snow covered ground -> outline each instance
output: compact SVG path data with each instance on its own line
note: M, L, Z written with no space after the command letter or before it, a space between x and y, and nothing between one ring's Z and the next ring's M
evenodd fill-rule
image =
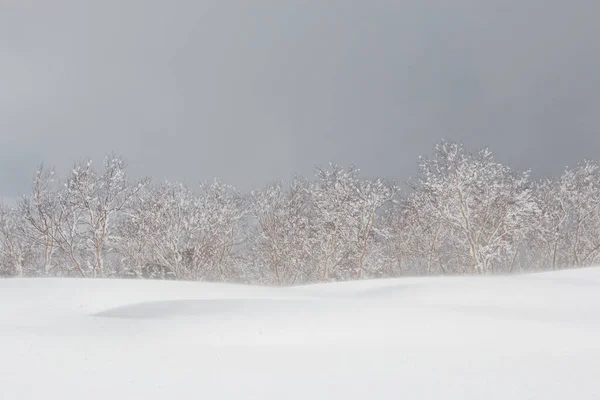
M463 399L600 399L600 268L506 277L416 278L332 284L283 289L182 282L57 279L0 280L0 399L31 399L145 399Z

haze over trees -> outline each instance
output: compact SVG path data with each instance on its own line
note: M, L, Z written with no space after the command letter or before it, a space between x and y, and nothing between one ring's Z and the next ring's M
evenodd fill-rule
M387 179L363 179L355 167L346 168L335 165L317 169L311 178L297 176L290 182L274 182L261 189L244 194L218 180L193 187L171 182L153 183L149 178L134 180L127 175L124 160L111 154L97 170L90 161L76 164L65 178L58 178L51 169L40 166L33 176L32 189L15 205L0 204L0 273L4 276L42 276L117 277L246 282L281 285L409 275L483 274L590 266L600 262L600 164L587 160L552 180L532 181L528 172L517 171L495 161L489 148L470 153L460 144L444 140L435 146L432 157L419 159L420 175L402 189Z

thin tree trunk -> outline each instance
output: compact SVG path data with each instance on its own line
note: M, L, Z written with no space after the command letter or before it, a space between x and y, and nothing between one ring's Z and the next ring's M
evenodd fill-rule
M556 270L557 252L559 239L558 240L558 236L555 240L553 248L553 252L552 267L553 270Z
M508 272L511 273L513 269L518 253L519 253L518 250L516 250L511 261L510 267Z
M363 264L365 255L366 255L367 251L368 236L372 227L374 223L375 209L373 209L370 215L368 223L364 233L362 249L361 254L359 260L359 268L357 272L357 279L361 279L362 275Z

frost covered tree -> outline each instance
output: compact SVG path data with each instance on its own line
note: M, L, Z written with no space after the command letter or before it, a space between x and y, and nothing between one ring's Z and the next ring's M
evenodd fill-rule
M238 262L237 250L245 241L245 226L246 218L249 212L245 198L233 187L216 179L212 182L200 184L200 193L196 200L194 210L195 228L192 232L193 249L188 255L193 266L194 279L205 279L226 281L240 280L247 281L250 277L244 276L245 270Z
M331 164L329 168L316 170L314 182L296 177L287 187L281 182L270 185L265 190L252 192L252 214L256 223L256 232L252 237L250 249L256 263L267 266L272 273L274 281L279 284L338 279L360 278L365 274L371 276L381 276L389 271L385 249L388 243L384 239L388 233L380 212L384 206L392 201L398 190L394 184L378 179L371 180L361 179L355 167L346 169Z
M391 216L391 225L394 255L397 262L404 274L430 275L437 273L447 273L449 268L448 262L452 257L451 251L447 251L452 241L449 234L450 230L423 205L427 198L424 193L413 192L407 198L402 200Z
M562 187L561 180L555 180L547 179L537 183L535 192L537 202L541 212L538 222L534 227L529 239L527 248L528 254L528 266L547 267L555 269L560 265L564 265L568 264L566 259L564 250L566 245L568 230L569 208L565 198L562 194Z
M172 276L178 279L234 280L242 276L237 258L236 249L243 241L243 227L246 211L243 197L231 187L216 180L211 183L202 184L198 195L181 183L164 183L146 191L125 208L119 221L115 243L129 271L135 276L158 277Z
M26 262L33 256L32 251L31 244L27 239L24 229L24 222L19 212L15 209L4 204L0 203L0 262L6 274L21 277L25 276Z
M388 261L383 259L382 246L386 238L390 235L382 221L382 217L379 213L385 205L391 205L400 189L394 183L385 181L381 179L358 179L355 183L354 206L354 212L351 216L354 220L352 227L352 236L357 255L356 278L361 279L365 270L369 275L382 274L381 270Z
M417 225L414 221L414 213L409 209L409 205L405 200L401 200L388 209L384 214L382 223L385 227L387 234L384 240L384 250L385 256L389 261L386 265L388 271L386 275L390 276L405 275L417 272L417 263L415 257L416 252L412 248L412 244L417 243L413 238L414 232Z
M140 192L139 197L133 199L123 210L123 214L118 223L115 247L123 257L127 271L134 276L154 278L172 276L178 279L189 279L189 272L184 264L184 252L191 247L191 235L195 225L193 218L194 195L185 185L167 182Z
M600 249L600 165L596 162L584 161L575 169L566 171L561 178L560 195L564 200L568 208L569 215L568 220L568 226L571 234L567 235L569 249L568 254L570 265L578 267L590 265L597 261Z
M19 204L19 210L25 222L25 229L30 240L32 240L41 251L43 262L43 275L49 275L54 268L53 260L58 248L56 243L56 239L59 227L64 221L64 215L60 214L63 209L58 204L60 196L54 170L46 170L42 165L36 170L32 187L32 194L24 196Z
M251 261L260 266L267 266L272 273L275 283L279 285L314 281L314 269L312 268L314 257L311 246L312 235L311 216L310 187L308 181L297 177L287 190L282 182L275 183L260 191L254 191L251 195L252 204L251 211L256 223L256 233L252 235L249 248L252 254Z
M534 259L541 264L546 264L555 269L559 267L572 266L578 267L591 265L600 261L600 166L597 162L589 161L584 161L575 168L566 170L561 177L555 180L547 180L539 184L537 188L537 198L543 215L536 227L536 235L531 244Z
M105 159L103 169L99 174L94 170L90 161L85 162L75 165L65 183L65 193L60 203L62 212L66 217L66 221L58 232L58 239L62 249L73 263L82 276L103 277L105 272L105 258L111 249L113 236L113 229L118 215L137 193L147 184L148 180L141 180L137 182L130 183L125 172L125 163L120 157L110 156Z
M329 169L316 169L316 179L311 188L312 202L314 209L314 246L323 280L328 280L332 278L347 279L352 277L361 278L365 269L365 258L373 248L375 238L378 233L376 223L378 210L393 199L398 189L395 185L381 180L363 180L358 176L359 170L354 167L346 169L331 164Z
M434 158L421 161L420 167L422 175L415 187L416 194L413 201L417 207L422 207L420 214L428 217L423 223L433 228L432 249L435 249L437 239L441 237L454 240L445 247L456 249L458 265L454 265L454 269L460 270L467 262L472 273L493 272L497 268L509 269L517 257L522 241L532 229L539 211L531 186L528 173L516 173L506 166L494 161L491 152L486 148L474 154L467 153L462 145L445 141L436 145Z

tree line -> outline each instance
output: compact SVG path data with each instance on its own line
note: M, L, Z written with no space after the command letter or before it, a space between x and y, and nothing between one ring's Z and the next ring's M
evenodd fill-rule
M275 182L260 190L243 193L217 179L192 188L180 183L154 183L149 179L132 180L127 174L123 159L111 154L97 171L90 161L75 164L67 176L60 180L51 169L39 167L35 173L31 190L14 205L0 205L0 273L4 276L66 276L92 278L110 277L220 281L284 285L341 280L418 275L483 274L590 266L600 261L600 163L586 160L574 168L567 168L559 178L533 181L528 172L518 172L496 161L487 147L471 154L462 144L444 140L436 145L430 158L419 158L420 174L401 191L396 183L383 179L364 179L355 167L344 168L336 165L316 169L312 178L297 176L290 182Z

